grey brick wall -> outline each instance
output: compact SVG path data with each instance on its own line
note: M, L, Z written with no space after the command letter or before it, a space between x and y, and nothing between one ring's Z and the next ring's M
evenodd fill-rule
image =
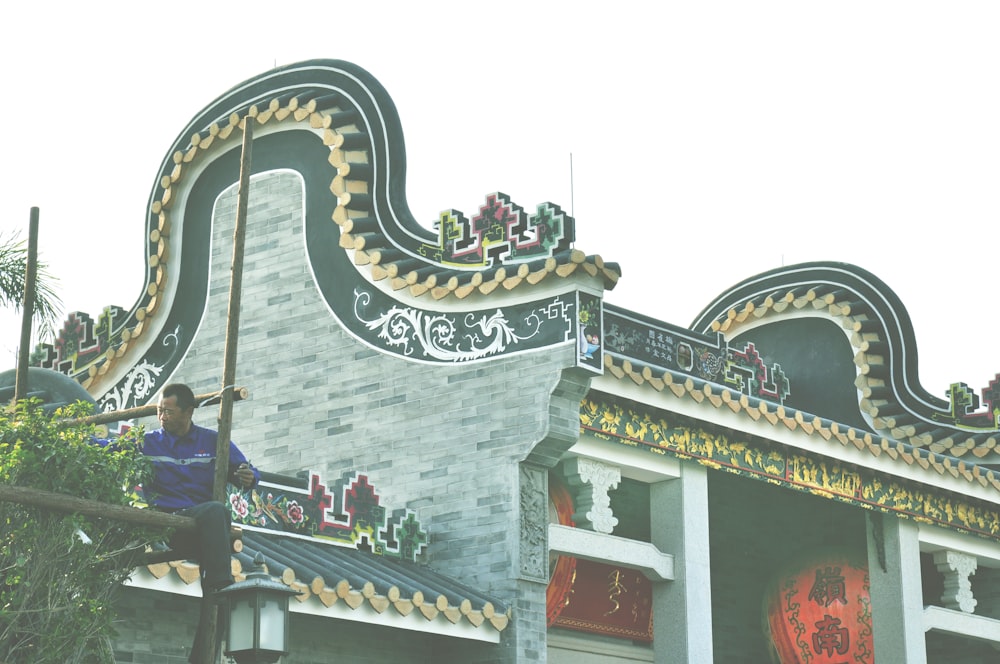
M197 626L199 611L199 599L134 588L125 588L117 605L117 619L115 625L118 636L114 641L115 664L186 664Z
M505 645L468 655L466 661L543 661L545 648L545 585L517 578L519 547L518 464L527 459L536 467L550 467L577 438L579 403L590 379L572 366L575 349L571 346L488 362L443 366L413 362L377 352L347 334L328 311L307 267L302 228L301 182L295 174L281 173L253 179L250 198L236 383L250 388L250 398L233 406L233 439L259 468L289 474L308 469L321 472L328 483L350 469L367 473L387 508L412 507L431 536L426 562L448 575L517 604L513 623L505 633ZM223 364L235 197L235 189L219 200L213 234L210 297L201 328L173 379L188 383L198 393L219 389ZM196 423L216 428L217 407L196 412ZM434 301L425 297L413 305L431 307Z
M295 649L280 661L284 664L368 664L372 662L391 662L401 664L434 664L442 662L472 661L484 652L497 647L492 644L463 642L437 635L348 621L338 621L302 614L291 614L290 634ZM141 589L126 589L119 605L121 609L117 626L119 634L115 647L115 664L187 664L190 645L194 637L195 622L190 618L198 615L200 600Z

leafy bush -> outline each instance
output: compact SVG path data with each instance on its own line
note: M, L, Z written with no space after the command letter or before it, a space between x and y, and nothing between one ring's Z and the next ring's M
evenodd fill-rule
M0 502L0 662L11 664L99 663L113 661L109 646L113 631L113 600L134 567L134 556L141 552L143 543L162 536L121 522L54 511L10 502ZM112 448L92 444L95 426L67 425L58 419L88 415L92 406L81 403L47 416L36 401L22 401L13 409L0 409L0 483L46 490L116 505L128 505L132 487L141 482L150 467L136 444L143 432L133 428Z

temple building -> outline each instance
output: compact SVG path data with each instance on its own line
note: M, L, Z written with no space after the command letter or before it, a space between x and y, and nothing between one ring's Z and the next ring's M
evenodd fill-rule
M148 201L146 278L130 308L109 307L96 318L73 313L54 344L36 349L36 364L71 375L108 411L150 403L167 382L186 382L199 394L221 388L243 122L254 123L236 383L249 393L234 409L232 438L265 475L258 489L229 495L234 519L244 532L232 569L239 580L260 552L270 575L292 588L292 651L282 662L657 663L866 662L976 664L1000 659L1000 381L979 389L953 384L946 400L919 385L915 339L906 310L888 285L864 269L837 261L793 265L752 276L719 294L705 293L705 308L689 326L605 303L623 268L575 244L575 220L548 201L528 211L502 193L488 194L476 211L447 210L429 229L412 218L404 194L405 155L401 124L389 95L368 72L344 61L315 60L273 69L226 91L190 120L167 150ZM171 561L137 569L118 606L117 662L187 662L200 594L195 562ZM201 408L194 421L214 428L216 411Z

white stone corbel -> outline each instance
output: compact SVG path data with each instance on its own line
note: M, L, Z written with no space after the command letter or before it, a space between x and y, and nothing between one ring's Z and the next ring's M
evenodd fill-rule
M577 527L611 535L618 522L611 509L609 491L617 488L621 480L620 468L582 457L573 457L564 463L564 474L568 483L574 489L575 507L574 521ZM591 489L585 488L588 483Z
M974 613L977 602L973 595L970 578L977 570L977 557L951 550L944 550L933 553L933 562L943 577L944 583L944 591L941 600L946 608L957 610L970 614Z

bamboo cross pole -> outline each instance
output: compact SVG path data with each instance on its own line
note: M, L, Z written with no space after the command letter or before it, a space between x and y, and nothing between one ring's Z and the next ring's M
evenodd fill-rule
M84 417L61 420L60 424L73 425L91 425L106 424L156 415L158 404L153 403L127 409L103 412ZM222 391L195 395L195 407L201 407L220 403L222 396ZM229 391L234 401L244 400L248 398L249 392L246 387L237 387Z
M70 495L29 487L0 484L0 501L9 502L55 511L111 519L153 528L166 528L182 530L190 530L194 528L194 518L176 515L151 509L144 509L122 505L114 505Z
M17 486L0 483L0 502L8 502L52 511L113 520L135 525L145 528L178 531L194 531L195 521L193 517L124 505L115 505L31 487ZM173 550L146 552L144 543L125 553L134 554L129 563L139 565L178 559L178 553ZM236 552L242 549L242 529L234 525L229 534Z
M20 342L19 346L15 382L14 403L19 401L27 395L28 379L28 363L35 296L37 273L37 245L39 218L39 208L34 206L30 210L27 265L26 265Z

